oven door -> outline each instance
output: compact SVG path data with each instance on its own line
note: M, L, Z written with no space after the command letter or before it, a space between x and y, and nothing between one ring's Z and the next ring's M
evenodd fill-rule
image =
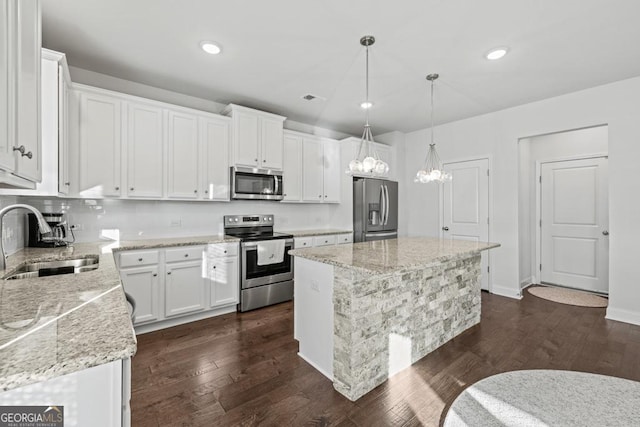
M289 250L293 249L293 239L286 239L285 244L285 252L282 262L268 265L258 265L257 260L257 249L258 241L244 242L241 245L242 250L241 261L241 288L246 289L254 287L276 283L289 280L293 280L293 258L288 254Z
M231 199L250 199L273 200L283 200L283 178L281 172L262 169L238 167L231 167L232 190Z

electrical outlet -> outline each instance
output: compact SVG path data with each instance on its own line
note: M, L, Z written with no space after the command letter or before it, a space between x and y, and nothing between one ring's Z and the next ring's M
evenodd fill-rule
M71 230L76 231L82 231L84 227L83 228L83 224L71 224L70 227Z

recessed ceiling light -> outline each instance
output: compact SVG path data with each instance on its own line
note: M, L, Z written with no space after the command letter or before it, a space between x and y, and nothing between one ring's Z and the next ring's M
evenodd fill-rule
M495 60L499 59L503 57L507 54L509 49L506 47L500 47L492 49L490 51L486 53L485 57L489 60Z
M209 41L201 41L200 46L205 52L210 54L215 55L219 54L221 52L221 48L220 45L215 42Z
M360 107L363 109L370 109L373 105L373 103L369 101L370 102L365 101L360 104Z

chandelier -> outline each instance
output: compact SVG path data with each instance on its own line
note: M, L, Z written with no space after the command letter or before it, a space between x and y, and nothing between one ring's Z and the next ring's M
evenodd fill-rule
M372 36L363 36L360 40L360 44L365 47L366 57L366 84L365 89L366 99L361 105L365 110L365 123L363 132L356 157L356 158L350 161L346 173L350 175L364 174L371 175L381 175L386 174L389 170L388 164L380 159L374 144L369 119L369 111L373 104L369 100L369 47L375 43L375 38ZM362 155L364 157L361 161Z
M431 137L423 167L416 174L413 182L422 183L436 182L443 183L452 180L452 175L444 171L439 157L436 150L436 144L434 138L434 81L440 76L437 74L430 74L425 78L431 82Z

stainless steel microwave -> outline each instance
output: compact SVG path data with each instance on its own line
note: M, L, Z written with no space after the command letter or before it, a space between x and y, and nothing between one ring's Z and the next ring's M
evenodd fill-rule
M231 199L262 200L273 200L277 201L283 199L283 176L281 171L275 171L268 169L263 169L247 167L231 167Z

